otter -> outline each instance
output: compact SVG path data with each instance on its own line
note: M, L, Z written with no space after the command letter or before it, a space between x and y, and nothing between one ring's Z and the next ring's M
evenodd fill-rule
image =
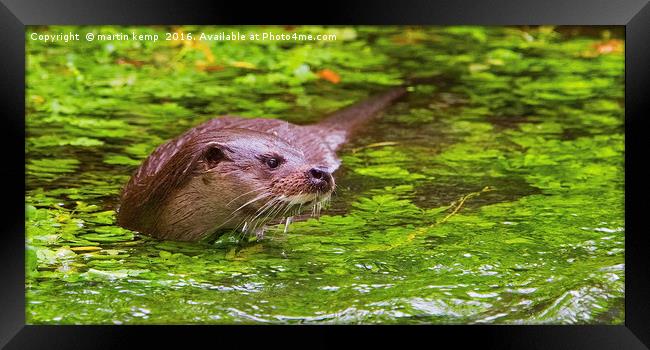
M326 117L316 124L298 125L275 119L248 118L226 115L204 122L156 148L134 173L122 191L116 220L120 226L160 239L184 241L197 241L213 236L217 231L236 230L262 237L265 224L276 218L287 218L287 225L291 216L311 207L317 213L323 204L328 201L336 186L333 174L342 163L335 153L365 123L406 93L406 86L398 86L347 107Z

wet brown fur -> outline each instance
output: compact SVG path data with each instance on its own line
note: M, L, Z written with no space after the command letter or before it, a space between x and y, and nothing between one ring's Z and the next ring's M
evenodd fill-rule
M252 215L261 210L268 199L262 198L257 202L247 203L255 198L257 186L271 197L323 193L309 182L308 171L314 167L332 174L341 164L335 152L362 125L405 93L405 89L400 87L368 99L335 113L317 124L301 126L275 119L252 119L233 116L224 116L210 120L159 146L134 173L122 192L118 218L119 225L157 238L179 240L198 240L220 229L240 229L245 220L252 220L256 226L281 213L270 210L254 220ZM280 156L284 161L276 170L265 168L265 156ZM330 186L326 190L331 191L334 185L333 177Z

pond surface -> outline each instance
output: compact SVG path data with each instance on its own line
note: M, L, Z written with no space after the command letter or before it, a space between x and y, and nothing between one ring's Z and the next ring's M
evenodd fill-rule
M185 26L180 28L58 27L29 27L27 33L26 197L27 323L34 324L375 323L622 324L624 319L624 44L616 34L600 28L587 36L551 28L457 27L400 28L396 27L258 27L226 28ZM344 163L335 175L339 189L319 219L301 216L284 233L284 225L272 226L262 241L228 232L214 241L195 243L158 241L114 225L120 190L136 167L157 145L210 118L226 113L254 117L280 118L299 124L315 122L327 114L413 76L436 77L434 84L418 86L374 122L339 153ZM305 42L270 42L92 41L46 43L29 40L30 32L159 33L170 30L182 32L289 32L337 34L337 41Z

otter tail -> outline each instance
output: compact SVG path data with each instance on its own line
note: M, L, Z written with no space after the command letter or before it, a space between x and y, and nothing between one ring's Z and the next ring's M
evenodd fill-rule
M346 138L350 134L366 123L377 114L394 103L394 101L405 95L407 91L405 86L400 86L370 97L366 99L338 111L328 116L316 125L320 127L332 131L330 132L344 133Z
M407 78L404 85L392 88L382 93L375 95L338 111L326 117L314 126L319 132L324 132L325 139L331 149L335 150L348 140L351 135L378 114L391 105L398 99L407 94L407 87L418 85L436 84L440 82L440 76L435 76L431 77L415 77Z

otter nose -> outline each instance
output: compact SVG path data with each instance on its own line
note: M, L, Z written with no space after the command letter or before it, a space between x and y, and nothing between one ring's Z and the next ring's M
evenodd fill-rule
M332 178L331 174L327 171L322 169L317 168L313 168L308 171L308 177L312 184L319 186L325 186L331 184L332 180Z

